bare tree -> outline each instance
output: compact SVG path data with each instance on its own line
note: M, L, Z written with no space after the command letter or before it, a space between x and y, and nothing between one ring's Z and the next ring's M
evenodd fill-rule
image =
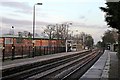
M47 34L50 40L53 39L58 39L59 40L60 39L65 40L69 37L67 36L70 36L68 33L69 24L56 24L54 25L47 25L45 30L44 31L45 34ZM63 43L63 45L64 45L64 44Z
M54 37L55 30L55 26L53 25L47 25L45 31L44 29L44 33L48 35L49 39L53 39Z

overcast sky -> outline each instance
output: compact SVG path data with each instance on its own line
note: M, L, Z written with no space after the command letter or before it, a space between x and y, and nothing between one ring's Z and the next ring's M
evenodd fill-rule
M50 24L58 24L66 22L72 22L73 24L70 28L70 30L76 31L77 30L79 31L75 33L84 32L92 35L95 41L95 43L100 40L101 40L101 37L106 29L107 31L107 26L105 21L104 20L104 13L98 8L103 6L105 6L105 0L0 0L0 15L1 22L0 20L1 26L1 33L9 33L7 32L11 29L11 25L15 27L15 32L26 30L31 32L32 34L32 29L33 11L33 5L39 2L39 3L43 3L43 5L36 5L36 30L34 30L38 33L42 32L45 27L45 25Z

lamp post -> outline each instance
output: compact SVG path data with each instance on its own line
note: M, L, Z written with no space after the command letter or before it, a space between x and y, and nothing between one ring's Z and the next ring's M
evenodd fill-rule
M14 50L15 52L14 40L14 26L12 26L13 32L13 37L12 48L12 61L14 58L14 52L15 54Z
M33 53L32 57L34 57L34 46L35 40L34 42L35 34L35 5L42 5L42 3L38 3L34 5L33 10L33 42L32 40L33 46Z

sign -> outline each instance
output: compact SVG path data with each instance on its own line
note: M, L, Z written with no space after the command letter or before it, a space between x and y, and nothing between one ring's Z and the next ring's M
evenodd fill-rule
M33 40L32 43L35 43L37 41Z
M13 44L13 38L5 38L5 44Z

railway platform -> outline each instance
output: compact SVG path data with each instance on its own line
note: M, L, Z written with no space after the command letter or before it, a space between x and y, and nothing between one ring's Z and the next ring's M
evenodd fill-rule
M116 54L118 52L112 52L108 50L105 50L104 54L97 60L99 61L96 61L94 65L79 79L82 80L110 80L108 79L113 80L120 80L119 74L118 71L119 73L118 65L119 67L118 62L118 58Z
M53 59L57 58L56 59L58 58L67 56L76 54L88 51L89 50L81 50L83 51L73 52L66 52L54 54L49 55L45 55L32 58L18 59L17 61L17 59L12 61L10 60L11 61L6 61L2 63L2 69L13 68L11 67L16 67L28 64L37 63L38 62L47 61Z

